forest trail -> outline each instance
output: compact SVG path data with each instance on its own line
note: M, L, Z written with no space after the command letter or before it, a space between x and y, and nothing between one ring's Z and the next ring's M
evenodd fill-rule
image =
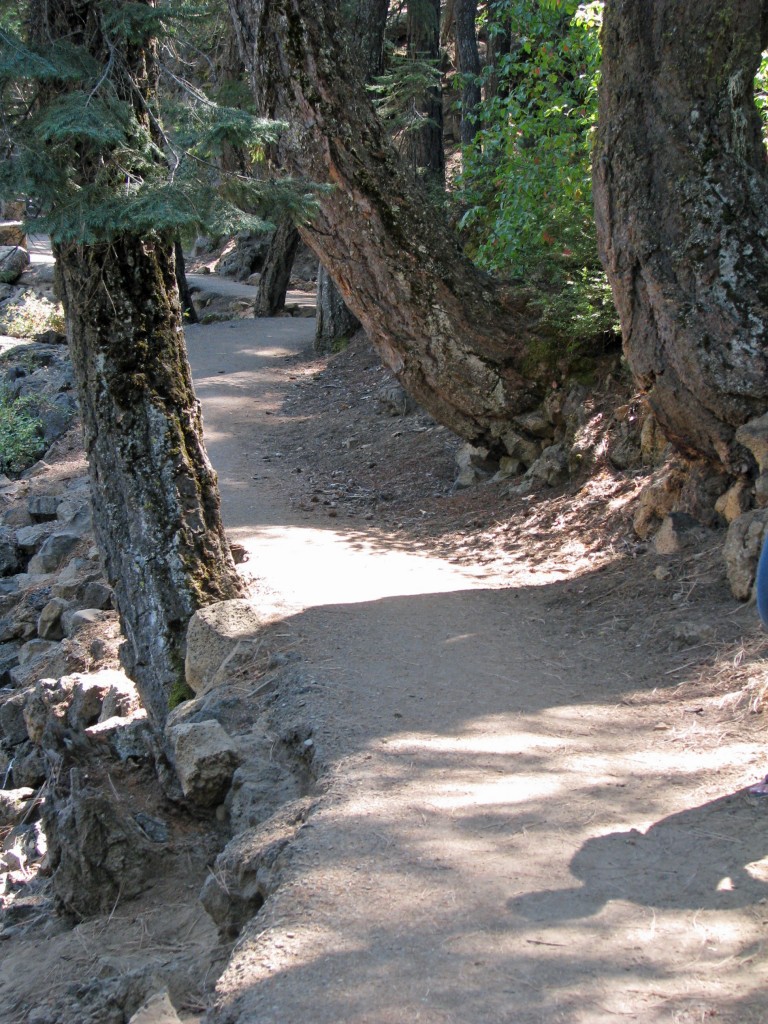
M255 602L280 618L286 645L299 653L311 683L297 712L310 724L326 776L318 808L296 842L288 880L241 936L217 988L219 1024L595 1024L614 1021L756 1024L768 1018L765 939L768 922L768 805L743 790L764 769L764 738L722 712L715 696L696 694L690 654L672 655L656 633L659 607L588 598L599 568L577 560L543 563L522 551L512 566L455 563L413 544L395 543L375 514L349 521L324 505L292 501L293 485L322 447L326 463L348 440L342 432L318 435L318 413L303 413L296 389L310 385L319 361L311 351L313 321L285 318L189 328L189 351L230 535L248 550L244 571ZM725 597L719 613L747 625L751 618ZM616 576L639 571L632 560Z

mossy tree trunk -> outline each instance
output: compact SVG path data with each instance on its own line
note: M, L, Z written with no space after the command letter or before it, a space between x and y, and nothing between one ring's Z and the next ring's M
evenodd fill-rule
M538 338L538 319L524 295L508 292L469 262L446 221L404 170L366 94L361 69L347 59L339 35L340 15L335 2L315 4L310 16L301 0L228 0L255 95L264 113L286 119L291 124L281 143L280 166L313 180L330 182L336 187L320 197L320 215L300 232L331 275L350 310L358 317L375 347L411 395L438 420L471 441L502 451L515 444L513 417L533 407L542 398L550 379L531 361L530 342Z
M735 428L768 409L768 173L759 117L754 104L753 84L762 51L768 44L768 2L764 0L701 0L686 5L669 0L609 0L605 7L600 120L593 170L600 250L621 319L626 354L637 383L646 390L663 430L682 450L708 458L730 470L742 469L747 454L734 443Z
M67 332L81 409L93 494L94 526L127 640L126 665L153 720L163 723L173 689L183 682L184 644L188 620L199 606L242 593L221 522L217 481L204 450L200 409L194 393L185 350L171 234L126 232L97 243L53 242L67 322ZM136 119L149 132L155 131L148 113L148 97L154 86L152 46L105 36L102 6L80 0L60 0L54 5L41 0L32 7L34 32L46 43L63 40L80 47L114 75L114 91L134 108ZM85 186L105 170L103 160L89 159L84 146L78 166L78 185ZM68 82L51 82L52 97L66 90Z

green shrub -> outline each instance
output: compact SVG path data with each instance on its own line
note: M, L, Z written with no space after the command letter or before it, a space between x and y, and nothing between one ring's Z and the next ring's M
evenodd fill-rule
M573 0L499 0L488 7L487 31L492 35L504 29L512 34L511 52L500 58L493 70L498 84L494 95L482 102L478 115L481 126L473 146L465 153L458 197L465 211L460 224L471 255L485 268L535 288L553 340L569 349L583 348L617 330L615 308L598 258L591 189L591 144L596 121L600 57L599 32L603 3L595 2L579 4Z
M30 396L15 398L8 388L0 388L0 472L14 474L18 474L35 462L44 453L43 428L38 415L35 400Z
M0 312L0 332L10 337L26 338L51 329L63 334L65 327L63 309L60 303L54 303L43 297L37 297L31 292L26 292L16 302L6 305Z

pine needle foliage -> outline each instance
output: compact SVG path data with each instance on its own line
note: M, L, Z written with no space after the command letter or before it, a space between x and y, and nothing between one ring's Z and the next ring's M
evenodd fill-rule
M285 126L211 100L198 89L181 81L184 109L177 116L162 107L158 78L152 69L165 42L177 36L186 19L202 17L206 12L201 4L96 0L79 6L81 15L58 34L67 41L42 38L36 7L44 0L29 0L24 23L10 14L6 3L0 7L0 142L5 153L0 166L0 198L31 197L40 213L34 228L49 232L55 243L97 244L127 233L263 230L286 214L301 222L311 216L314 208L313 189L308 183L288 180L271 181L259 166ZM228 144L247 151L257 174L223 173L217 158ZM151 63L142 69L129 66L129 54L150 53ZM136 74L148 73L154 84L150 89L136 87ZM184 128L168 131L163 124L174 121Z

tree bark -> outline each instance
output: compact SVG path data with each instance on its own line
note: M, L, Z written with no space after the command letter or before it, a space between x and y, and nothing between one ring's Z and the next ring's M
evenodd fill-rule
M768 2L764 0L699 0L694 5L665 0L610 0L605 6L600 121L594 161L594 189L600 250L621 319L626 355L637 382L645 389L665 434L683 451L703 456L733 471L744 467L746 452L733 442L736 427L765 411L768 404L768 353L765 334L768 321L768 175L759 119L753 100L753 82L762 51L768 44Z
M157 723L165 719L172 690L183 680L184 645L188 620L201 605L241 595L241 589L221 523L217 481L204 449L201 416L186 357L170 240L126 236L104 246L56 246L57 266L67 318L68 341L79 395L91 480L95 530L129 646L127 670L135 680L145 706Z
M314 347L317 352L324 353L332 352L342 339L348 339L360 328L360 322L347 307L342 297L325 268L321 264L318 274L316 313L316 325Z
M217 483L203 445L201 416L186 358L171 236L125 232L97 243L53 242L91 475L94 526L127 640L126 665L153 720L162 724L174 689L184 682L184 645L188 620L199 606L242 593L222 526ZM135 117L146 132L154 131L148 112L148 98L155 84L152 45L125 42L119 33L106 38L100 5L79 0L61 0L55 5L41 0L35 5L31 22L44 45L60 39L81 46L98 67L112 68L114 93L133 107ZM100 155L90 160L85 147L78 164L78 184L85 185L104 171ZM51 82L49 99L62 94L68 83Z
M312 180L334 184L334 189L319 196L320 212L312 224L300 228L302 235L331 275L348 306L360 320L373 344L410 394L437 419L467 439L502 452L514 443L512 417L533 407L543 396L547 379L531 380L536 369L528 344L537 337L537 315L529 307L525 296L509 294L465 257L452 230L403 169L365 93L360 75L335 45L339 24L336 7L318 3L306 18L301 0L228 0L242 50L262 112L285 119L291 124L281 143L281 161L285 167Z
M443 122L442 89L437 85L428 89L423 96L415 99L415 112L420 121L419 127L408 131L405 140L403 155L416 173L423 172L442 187L445 180L445 157L443 141ZM407 7L407 55L413 60L437 61L439 57L440 0L409 0Z
M277 227L271 239L259 281L258 291L254 306L254 316L259 317L273 317L284 308L286 295L289 285L294 260L300 239L299 233L292 221L284 219Z
M473 116L481 100L481 91L479 83L479 77L481 69L476 32L477 0L455 0L456 41L459 69L463 78L461 109L461 145L470 145L478 132L478 126Z
M177 235L174 240L175 275L182 310L185 321L189 324L197 324L199 320L193 301L186 275L185 264L181 241Z

